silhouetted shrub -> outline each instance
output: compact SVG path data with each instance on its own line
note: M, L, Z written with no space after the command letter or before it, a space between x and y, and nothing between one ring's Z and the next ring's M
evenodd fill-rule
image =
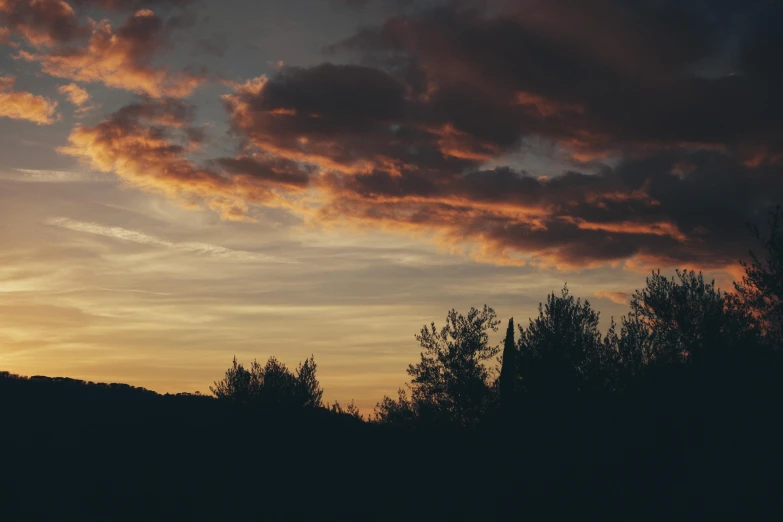
M519 327L520 335L518 343L518 366L519 389L527 392L542 393L571 393L592 387L601 389L611 386L614 381L618 358L616 347L610 342L604 342L598 328L599 314L591 308L590 303L570 296L565 286L560 295L550 294L546 302L539 305L539 317L530 320L528 328Z
M669 279L656 272L647 278L646 288L633 294L626 330L632 333L633 343L627 343L626 354L634 345L641 354L629 356L633 360L644 360L648 364L660 365L679 364L697 364L706 358L724 355L729 351L753 348L758 336L752 317L746 309L736 306L735 301L715 287L714 281L706 282L702 274L687 270L677 271L676 276Z
M497 331L499 322L493 309L486 306L481 310L473 308L465 316L452 309L448 314L445 327L437 329L434 323L424 327L416 337L424 351L420 354L421 362L409 366L407 372L412 377L410 385L411 397L409 404L405 393L400 391L399 404L395 406L393 399L386 397L378 406L376 417L381 423L410 416L411 411L417 420L430 423L455 423L463 426L476 424L493 404L494 396L490 379L490 372L484 363L497 355L499 348L489 344L489 333Z
M299 365L294 374L282 363L272 356L263 367L255 359L247 370L234 356L232 367L227 370L223 379L214 383L210 390L218 399L246 406L283 409L309 408L320 407L323 393L316 376L316 364L312 356Z
M752 234L762 246L764 253L763 257L759 257L754 251L750 251L751 263L741 262L745 272L740 283L735 283L735 287L743 304L756 314L761 321L768 341L779 349L783 346L783 209L779 206L770 213L768 224L768 233L763 236L758 226L751 225Z

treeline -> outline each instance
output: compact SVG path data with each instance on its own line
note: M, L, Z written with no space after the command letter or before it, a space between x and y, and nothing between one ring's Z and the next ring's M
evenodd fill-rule
M745 274L730 292L723 292L701 274L690 270L679 271L669 279L657 271L647 278L645 287L631 295L629 312L616 323L613 318L605 335L599 329L599 314L588 301L573 297L565 286L559 294L552 292L540 306L538 316L517 327L510 318L502 346L490 344L491 335L502 325L492 307L473 308L466 314L449 310L444 326L425 325L416 337L422 349L419 362L408 366L410 381L395 398L386 397L376 406L372 422L408 428L432 426L470 427L484 421L517 416L536 401L543 404L581 397L621 394L655 380L681 374L686 379L702 379L729 371L735 379L752 370L768 369L781 363L783 332L783 248L782 211L772 211L764 236L757 227L751 228L762 249L760 254L751 251L749 263L741 262ZM248 370L235 360L223 379L210 388L218 399L259 407L322 407L322 391L315 376L316 364L311 356L292 373L273 356L264 367L254 360ZM347 412L359 416L352 402ZM329 408L343 412L338 402ZM744 376L755 379L760 376L749 373Z

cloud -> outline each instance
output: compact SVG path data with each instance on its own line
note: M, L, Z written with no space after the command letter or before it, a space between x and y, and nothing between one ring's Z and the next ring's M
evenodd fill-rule
M0 117L4 117L31 121L40 125L51 124L57 120L58 116L56 112L57 108L57 102L45 97L26 92L12 90L15 84L15 78L7 76L0 77Z
M146 8L183 8L193 4L196 0L70 0L73 5L85 7L95 7L107 10L131 12Z
M82 182L85 181L96 181L95 177L82 173L51 170L42 170L17 168L12 170L22 175L14 175L7 178L16 181L30 182L53 183Z
M46 220L46 224L77 232L97 235L134 243L190 253L201 254L213 257L242 261L258 261L280 263L292 263L292 260L245 251L235 250L220 246L198 242L188 242L178 243L165 240L140 232L118 227L111 227L91 222L78 221L63 217L57 217Z
M712 12L701 2L626 3L602 0L585 5L564 1L541 3L491 2L491 10L468 3L448 3L387 18L380 27L365 29L332 49L357 53L360 65L323 64L307 68L288 67L238 86L225 100L235 133L244 138L250 150L311 165L318 174L310 181L323 197L315 215L320 222L337 222L435 236L441 243L470 252L479 259L511 264L532 263L571 268L617 263L639 268L653 264L721 267L745 255L745 221L754 220L776 200L782 200L783 135L777 122L783 117L783 104L775 92L783 87L774 58L783 47L770 19L779 20L782 10L757 3L751 6L732 3ZM527 139L552 143L569 154L572 170L539 179L512 168L485 169L484 165L519 151ZM719 53L728 30L742 42L742 74L695 73L700 63ZM734 22L744 12L747 27L762 28L748 33Z
M0 44L4 40L8 41L12 33L21 36L26 42L35 46L51 47L71 43L78 40L89 38L91 31L90 24L80 23L80 13L75 9L96 8L122 12L138 12L151 7L160 7L183 6L191 3L190 0L138 0L132 1L104 0L0 0L0 21L5 27L0 28Z
M58 92L67 96L68 100L74 105L80 108L88 104L90 100L90 96L86 90L73 83L69 84L58 87Z
M578 268L620 263L642 269L658 266L725 267L746 256L749 239L745 223L762 220L764 211L777 201L783 201L783 180L780 167L751 168L720 152L662 152L643 159L627 159L614 168L607 168L596 174L573 173L542 180L510 169L471 172L450 180L421 180L421 174L404 172L396 176L384 172L331 179L332 201L321 209L322 220L346 221L420 233L436 233L443 244L474 243L473 254L481 260L502 263ZM691 162L695 169L685 175L675 173L677 164Z
M58 92L66 96L70 103L76 106L77 108L75 112L77 116L81 116L93 110L95 107L91 102L91 98L88 92L83 88L74 83L62 85L58 88Z
M566 0L547 2L496 2L493 10L464 6L471 3L455 3L388 18L380 27L366 29L334 48L356 52L364 63L384 69L406 83L411 93L429 100L428 106L450 98L454 128L475 137L495 136L502 145L500 129L506 129L511 136L544 136L570 150L575 158L627 154L692 144L735 149L783 145L783 136L776 122L783 116L783 104L776 93L774 63L783 45L773 28L783 12L782 8L755 2L720 13L697 2L623 2L611 0L577 3ZM693 73L702 62L722 53L729 36L739 38L745 57L737 69L706 76ZM745 20L746 27L732 27L736 20Z
M493 123L472 134L458 127L451 118L458 113L459 100L433 100L427 103L410 98L404 83L382 70L356 65L336 65L328 63L311 68L283 67L273 76L256 78L236 87L235 92L224 97L235 131L249 140L256 148L279 157L302 161L345 172L366 172L376 168L395 171L408 166L419 168L458 171L478 163L515 141L516 137L506 132L510 115L499 112L482 117L493 118Z
M86 37L89 33L88 28L79 23L77 14L68 2L62 0L0 0L0 21L6 26L10 33L18 34L29 43L38 46L51 46Z
M188 154L199 147L202 134L192 127L193 106L176 99L150 100L124 107L94 127L77 126L69 136L69 145L58 149L62 153L82 159L96 170L114 173L131 185L165 195L192 205L204 204L228 219L248 219L248 205L260 205L286 207L290 206L289 197L303 191L309 183L309 176L295 162L256 155L233 158L218 158L205 165L200 165L189 159Z
M54 77L65 78L80 82L99 82L109 87L127 90L155 97L186 97L204 82L203 75L179 71L170 71L167 67L151 65L156 54L168 45L167 30L163 20L149 10L139 10L114 31L108 20L92 24L90 37L85 45L64 45L42 52L19 51L18 55L21 59L40 63L44 72Z
M608 299L617 304L626 305L630 302L631 294L626 292L614 291L601 290L594 293L596 297Z
M355 65L325 63L310 67L280 66L274 73L231 85L233 91L223 98L234 135L241 140L240 154L196 163L190 155L200 144L190 106L167 97L122 108L96 126L75 128L62 152L82 159L98 170L116 173L129 184L214 209L228 219L249 219L260 206L279 207L323 226L373 227L432 238L449 248L488 262L574 269L611 265L639 269L657 266L721 268L734 264L746 251L745 221L756 221L770 205L783 199L783 134L779 127L783 106L776 93L783 84L772 62L779 42L774 31L761 29L749 36L734 24L740 5L707 16L702 3L596 1L588 7L557 0L531 12L525 3L495 1L481 4L448 3L435 8L415 8L359 33L334 48L357 54ZM544 178L502 164L509 154L525 154L529 142L545 143L569 155L565 164L553 156L554 171ZM725 32L738 32L742 74L705 74L696 69L718 52ZM755 28L758 20L750 16L746 26ZM774 20L779 11L765 12Z
M533 263L569 268L633 261L634 266L698 264L711 267L726 266L744 255L744 225L776 197L783 198L779 165L767 164L755 170L738 155L716 146L638 147L614 168L603 166L597 174L575 171L543 180L509 168L481 169L481 164L516 148L523 135L521 125L535 118L583 117L589 111L577 100L556 100L511 89L510 107L493 107L496 98L482 100L480 91L469 97L463 87L441 87L418 95L413 87L386 70L369 67L325 64L310 68L284 68L275 76L258 78L238 86L225 99L235 132L247 139L249 145L266 155L310 164L320 175L311 176L311 184L322 196L316 216L320 222L340 222L434 235L444 244L462 245L478 259L511 264ZM723 202L725 190L735 194L736 202Z

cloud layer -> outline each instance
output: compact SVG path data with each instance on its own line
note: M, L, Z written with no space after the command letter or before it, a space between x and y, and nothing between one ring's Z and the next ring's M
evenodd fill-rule
M360 65L324 64L308 68L286 67L276 74L239 85L225 100L235 132L261 153L313 165L319 174L310 181L325 198L319 218L437 235L447 245L467 244L477 258L502 263L535 263L577 268L625 261L632 266L668 265L714 267L729 265L744 254L746 220L756 220L769 205L783 198L781 76L772 64L783 45L769 20L780 20L781 8L728 2L720 10L707 12L700 2L619 3L607 0L585 3L558 1L539 4L496 2L492 9L455 3L389 18L382 26L364 30L332 48L357 53ZM501 163L507 154L524 152L529 142L548 143L565 155L571 165L540 179L518 168L484 166ZM728 32L740 41L735 70L698 71L701 64L720 51Z
M195 123L195 107L184 101L204 80L205 76L172 68L157 59L171 44L168 33L180 23L153 12L181 8L186 1L42 0L0 0L0 15L12 38L26 46L16 56L39 64L48 75L137 92L145 97L90 126L77 126L60 152L81 159L97 170L116 173L129 184L213 209L227 219L253 219L256 207L279 207L317 223L370 227L434 237L438 242L486 262L579 268L605 265L726 267L745 254L745 221L758 221L767 207L783 199L783 75L776 64L783 46L778 25L783 19L783 7L766 2L644 0L431 2L399 9L378 25L367 27L328 48L351 63L323 63L307 67L281 66L275 72L229 85L232 91L222 97L238 153L199 162L194 159L205 138ZM127 13L127 19L115 28L108 20L92 21L81 14L85 7ZM75 83L59 88L80 111L89 107L89 95ZM546 158L545 167L529 168L537 156Z

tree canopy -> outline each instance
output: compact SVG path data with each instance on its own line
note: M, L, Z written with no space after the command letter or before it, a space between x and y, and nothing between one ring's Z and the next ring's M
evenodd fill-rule
M264 366L254 360L248 369L234 357L232 366L227 370L223 380L215 382L210 391L219 399L250 406L284 409L321 407L323 392L316 377L316 364L312 356L299 364L296 372L292 372L280 361L271 356Z
M407 372L411 377L411 392L410 403L404 391L400 391L398 403L387 397L378 405L378 417L383 421L409 416L412 411L419 418L434 422L444 422L465 425L475 424L488 409L493 398L490 370L485 363L497 355L500 348L489 343L490 332L497 332L499 321L493 309L485 305L482 309L471 308L466 316L452 309L447 315L445 325L440 329L433 323L424 326L416 337L423 349L419 363L410 365Z

